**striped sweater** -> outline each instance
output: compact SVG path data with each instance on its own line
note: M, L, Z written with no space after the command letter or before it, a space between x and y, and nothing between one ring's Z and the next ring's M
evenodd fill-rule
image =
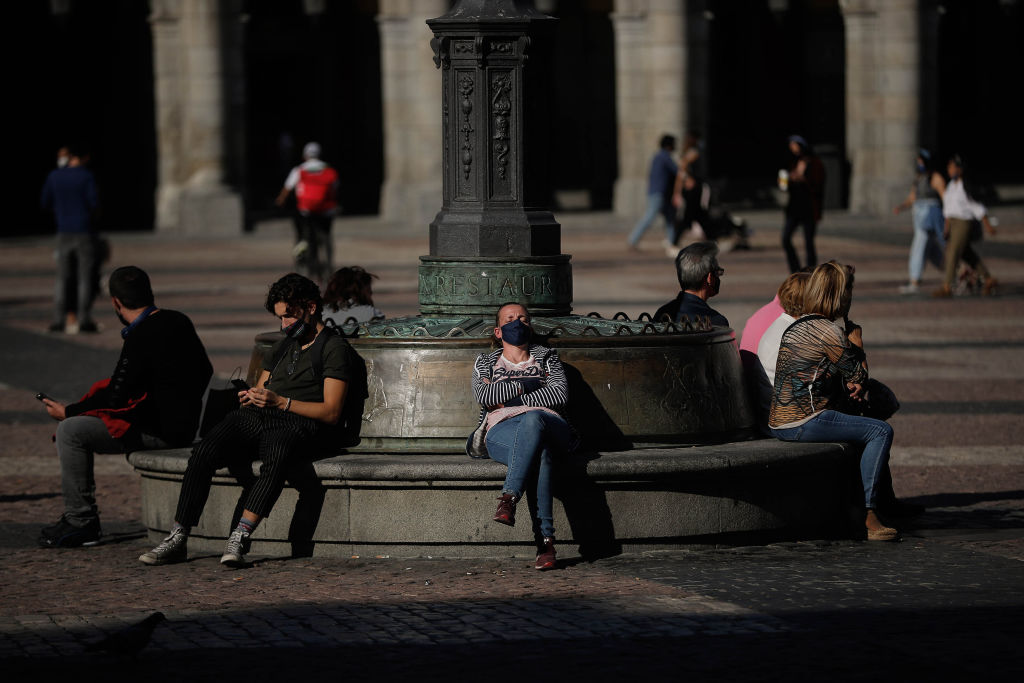
M520 400L523 406L550 409L565 417L563 410L568 401L568 384L562 364L555 350L533 343L529 347L529 353L537 362L544 372L543 387L521 394L522 385L515 381L493 381L493 372L495 364L501 355L502 349L482 354L475 360L472 382L472 388L475 400L481 405L478 429L484 424L489 408L512 401ZM472 434L467 441L467 453L474 457L485 457L486 453L472 448Z

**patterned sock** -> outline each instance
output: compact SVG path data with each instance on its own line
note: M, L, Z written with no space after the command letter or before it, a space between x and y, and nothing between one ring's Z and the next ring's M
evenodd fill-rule
M235 530L240 530L245 532L246 534L251 535L255 528L258 523L245 519L247 518L241 517Z

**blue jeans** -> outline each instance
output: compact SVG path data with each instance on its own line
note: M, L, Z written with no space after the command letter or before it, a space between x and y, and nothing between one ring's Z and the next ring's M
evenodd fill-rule
M893 429L888 423L876 419L845 414L831 410L825 410L801 426L785 429L771 429L772 434L777 438L786 441L817 442L848 442L863 445L863 450L860 461L861 478L864 490L865 508L875 509L880 477L888 464L893 436Z
M645 213L637 223L629 237L628 242L630 246L635 246L652 224L659 213L665 218L666 239L675 243L675 223L676 211L671 201L666 201L666 197L658 192L647 195L647 207Z
M561 417L543 410L533 410L507 419L488 429L485 440L490 458L509 466L502 492L520 497L529 483L536 486L536 505L541 535L549 538L554 537L552 485L552 457L554 451L568 451L572 434L568 425Z
M935 199L915 200L912 210L914 233L909 256L909 271L910 281L916 283L921 279L926 257L939 271L944 271L944 259L945 241L943 235L944 221L940 202Z

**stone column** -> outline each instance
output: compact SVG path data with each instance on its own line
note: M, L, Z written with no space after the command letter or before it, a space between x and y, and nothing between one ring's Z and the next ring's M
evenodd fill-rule
M883 215L907 195L914 157L918 146L920 71L919 64L918 0L840 0L846 31L846 87L847 155L852 167L849 208L852 213Z
M191 235L239 235L243 226L241 201L238 195L223 185L225 131L220 29L221 3L216 0L151 0L151 21L153 33L158 155L157 230Z
M437 199L441 193L441 116L440 77L433 65L430 41L432 34L425 21L447 11L449 3L444 0L380 0L378 22L380 32L385 170L385 177L380 200L380 215L383 220L421 225L427 225L437 211Z
M615 213L627 216L639 216L645 208L650 159L657 150L660 137L666 133L674 134L681 142L686 122L686 72L687 60L685 0L616 0L612 19L615 35L616 81L619 175L614 188L613 206Z

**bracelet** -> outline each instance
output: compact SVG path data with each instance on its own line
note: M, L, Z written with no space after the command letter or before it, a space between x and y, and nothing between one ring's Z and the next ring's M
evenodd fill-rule
M284 409L285 412L288 412L290 410L291 402L292 404L292 400L289 396L286 401L286 405Z

